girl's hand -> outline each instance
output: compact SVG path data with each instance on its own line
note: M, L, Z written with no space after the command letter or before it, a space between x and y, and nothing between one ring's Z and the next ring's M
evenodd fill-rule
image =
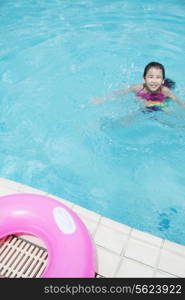
M91 101L96 104L100 104L104 102L106 100L103 98L91 98Z

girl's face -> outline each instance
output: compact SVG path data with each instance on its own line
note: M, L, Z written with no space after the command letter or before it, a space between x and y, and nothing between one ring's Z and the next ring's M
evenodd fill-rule
M164 82L162 71L161 69L153 67L151 67L148 71L144 79L145 83L146 86L149 91L153 92L157 92L158 90Z

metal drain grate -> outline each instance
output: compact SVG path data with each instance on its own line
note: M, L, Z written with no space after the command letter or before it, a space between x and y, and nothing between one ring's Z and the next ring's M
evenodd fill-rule
M0 241L0 277L17 278L38 278L43 272L47 264L47 259L48 255L47 250L32 243L28 241L14 235L9 236L5 238L7 239Z

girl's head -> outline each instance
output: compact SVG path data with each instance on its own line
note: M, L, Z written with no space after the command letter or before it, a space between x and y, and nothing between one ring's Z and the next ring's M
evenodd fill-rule
M159 70L160 70L161 76L162 74L162 78L164 81L165 77L165 70L163 65L157 62L149 62L151 63L147 64L144 70L143 76L144 80L145 78L147 75L147 74L150 70L152 68Z
M146 87L153 92L157 91L160 87L162 85L166 86L170 88L174 88L175 84L176 83L169 79L166 79L165 76L165 70L163 65L157 62L151 62L145 67L144 71L143 76L145 83Z

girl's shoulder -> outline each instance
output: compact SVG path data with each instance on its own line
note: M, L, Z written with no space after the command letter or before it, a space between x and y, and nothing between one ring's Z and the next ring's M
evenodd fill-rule
M173 94L174 93L170 90L171 89L165 86L162 86L161 88L161 92L167 97L171 97Z
M130 91L137 93L138 92L143 89L143 84L135 84L130 86Z

